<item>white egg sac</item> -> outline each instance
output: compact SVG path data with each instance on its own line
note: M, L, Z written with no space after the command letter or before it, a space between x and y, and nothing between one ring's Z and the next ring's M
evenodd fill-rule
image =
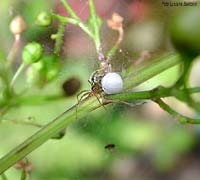
M103 90L106 94L115 94L121 92L123 88L123 81L120 75L114 72L110 73L108 73L102 78L101 83Z

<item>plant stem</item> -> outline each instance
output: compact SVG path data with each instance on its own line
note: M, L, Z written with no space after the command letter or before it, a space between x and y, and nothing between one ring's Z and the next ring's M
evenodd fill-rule
M73 10L70 6L65 0L61 0L61 2L67 11L72 17L72 18L76 19L80 21L80 19Z
M83 31L85 31L88 35L94 39L94 35L93 34L89 29L81 20L76 14L70 6L65 0L61 0L61 4L62 3L66 10L71 16L75 21L76 19L76 23L81 29L82 27Z
M119 32L118 38L116 42L113 46L109 51L107 57L110 59L114 56L119 47L119 46L123 39L124 33L123 28L122 27L118 29L118 34Z
M149 91L132 92L128 92L112 95L108 95L107 97L108 99L117 100L125 101L130 100L141 100L159 98L174 96L174 94L173 89L169 88L160 87ZM196 87L192 88L188 88L187 91L190 93L200 93L200 87ZM179 97L180 100L182 98L180 97L185 95L181 92L184 90L177 90L176 92L176 96Z
M26 180L27 175L25 170L23 170L21 174L21 176L20 180Z
M192 57L183 56L182 54L181 59L182 57L183 66L180 78L178 80L174 86L176 86L178 88L182 86L185 88L187 87L188 81L192 67L193 59Z
M137 70L139 71L135 71L132 73L128 74L126 78L125 79L124 90L135 87L145 81L162 72L167 69L172 67L181 63L180 55L178 54L170 54L172 55L167 55L164 57L159 58L158 60L151 64L146 66L141 69ZM130 72L130 69L129 70Z
M85 116L85 115L101 106L96 99L96 97L91 97L86 100L78 105L78 108L77 105L76 105L69 109L64 112L36 133L14 149L6 155L1 159L0 160L0 174L13 165L18 161L34 150L53 136L58 133L71 122L75 120L76 120L76 116L79 119ZM77 116L76 114L77 111Z
M12 64L16 57L17 53L19 49L21 39L21 35L19 34L15 35L14 36L14 41L11 49L8 55L7 60L7 65L9 68L11 64Z
M22 63L19 67L15 74L14 75L12 80L11 81L10 87L13 88L14 85L17 79L22 72L26 66L26 64Z
M190 124L200 124L200 119L196 119L187 117L180 114L174 110L168 105L163 101L160 99L156 99L155 101L160 107L171 115L175 117L174 118L178 120L180 123L185 124L189 123Z
M57 14L51 13L52 18L58 19L58 20L62 22L69 23L76 25L78 24L78 21L75 19L67 17L62 16Z
M85 25L77 15L75 12L65 0L61 0L61 2L65 8L67 12L71 15L72 18L69 18L61 16L54 14L52 14L52 17L65 21L67 24L67 22L70 23L77 25L85 31L94 41L97 51L98 52L100 48L101 44L100 39L100 35L98 21L96 13L96 9L93 0L89 0L90 14L92 21L93 28L94 32L91 32L89 28Z
M56 14L52 14L52 17L58 19L63 22L67 23L71 23L72 24L77 25L92 38L95 44L95 45L98 55L101 50L100 32L100 28L98 22L98 18L96 14L96 9L93 0L89 0L90 14L93 27L93 33L87 25L82 22L80 18L79 18L75 12L65 0L61 0L61 2L65 8L67 12L71 15L72 18L70 18L62 16Z
M187 92L187 88L189 85L189 80L188 82L190 75L190 73L192 68L193 58L191 57L183 56L182 54L183 67L181 75L177 82L174 84L174 88L178 89L182 87L184 88L184 92L185 96L184 98L186 103L191 107L198 111L199 112L200 112L200 108L199 106L192 98L189 94L188 90Z
M57 34L56 35L56 40L54 50L54 54L59 55L63 41L63 35L65 26L65 22L61 21L60 22Z
M52 13L52 15L51 13L52 17L66 23L71 23L69 24L77 25L87 34L88 34L93 40L94 36L93 34L85 24L79 20L75 19L62 16L55 14Z
M46 103L50 101L61 100L66 97L64 96L59 94L57 95L45 95L47 96L39 95L35 95L31 96L21 97L20 96L15 98L11 103L17 105L37 105Z
M3 123L7 123L5 122L10 123L11 123L23 125L33 126L34 127L41 128L44 126L33 122L18 120L7 120L3 119L2 122Z
M4 100L5 100L9 99L12 95L12 93L10 87L10 82L9 71L8 67L4 66L1 70L1 77L4 84L3 91L2 89L2 93L4 96ZM0 103L1 105L1 101Z
M101 44L100 39L100 35L98 21L97 17L96 10L94 3L94 2L93 0L89 0L90 14L90 16L91 18L94 31L94 38L95 44L97 51L98 52L100 48Z
M113 47L112 46L107 55L107 56L110 60L114 55L119 47L119 44L114 44Z

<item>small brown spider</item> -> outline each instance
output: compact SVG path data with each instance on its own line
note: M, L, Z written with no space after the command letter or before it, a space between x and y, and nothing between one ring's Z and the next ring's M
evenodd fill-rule
M99 102L101 104L102 104L99 97L100 95L101 99L104 95L104 92L102 88L101 81L105 74L105 72L101 70L96 70L96 71L92 73L88 81L89 82L91 86L91 90L86 90L82 91L77 95L78 103L79 104L80 102L85 100L89 98L90 97L95 96ZM79 98L80 95L82 95L80 99Z
M97 99L100 105L102 105L105 109L104 105L101 100L104 96L104 92L102 88L101 81L105 74L100 70L96 70L96 71L92 73L88 81L89 82L91 86L91 90L84 90L80 92L77 96L76 114L76 120L77 118L78 105L82 102L83 102L89 98L93 96L95 96ZM79 99L80 94L81 96Z

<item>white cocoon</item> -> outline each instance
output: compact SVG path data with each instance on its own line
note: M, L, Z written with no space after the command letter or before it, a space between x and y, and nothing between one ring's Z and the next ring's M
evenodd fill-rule
M103 89L106 94L115 94L121 92L123 88L123 81L120 75L114 72L110 73L108 73L102 78L101 83Z

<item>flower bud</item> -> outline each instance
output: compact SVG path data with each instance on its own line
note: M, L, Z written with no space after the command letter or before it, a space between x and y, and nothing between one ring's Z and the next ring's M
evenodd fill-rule
M15 35L23 33L27 28L26 22L25 21L23 17L19 15L17 16L11 21L10 26L10 31Z
M22 54L22 59L25 64L29 64L34 63L39 61L43 53L43 49L41 45L39 43L35 42L30 42L32 43L28 43L24 48Z
M112 18L107 21L108 26L112 29L115 30L120 30L118 29L122 28L123 18L124 17L122 17L117 13L113 13L112 16Z
M54 79L58 74L60 70L60 66L57 56L53 56L55 55L51 56L47 56L42 59L43 65L44 63L44 68L47 81L50 81Z
M37 25L45 27L50 25L52 23L52 19L50 14L46 12L41 12L37 17L36 23Z
M56 56L48 55L46 55L41 58L39 62L37 62L31 65L31 68L27 75L28 76L27 80L30 82L35 82L37 83L33 83L31 84L35 84L41 87L45 85L45 83L49 82L56 78L56 77L58 74L60 69L60 65ZM39 78L34 78L34 76L38 76ZM34 80L36 79L36 81Z

